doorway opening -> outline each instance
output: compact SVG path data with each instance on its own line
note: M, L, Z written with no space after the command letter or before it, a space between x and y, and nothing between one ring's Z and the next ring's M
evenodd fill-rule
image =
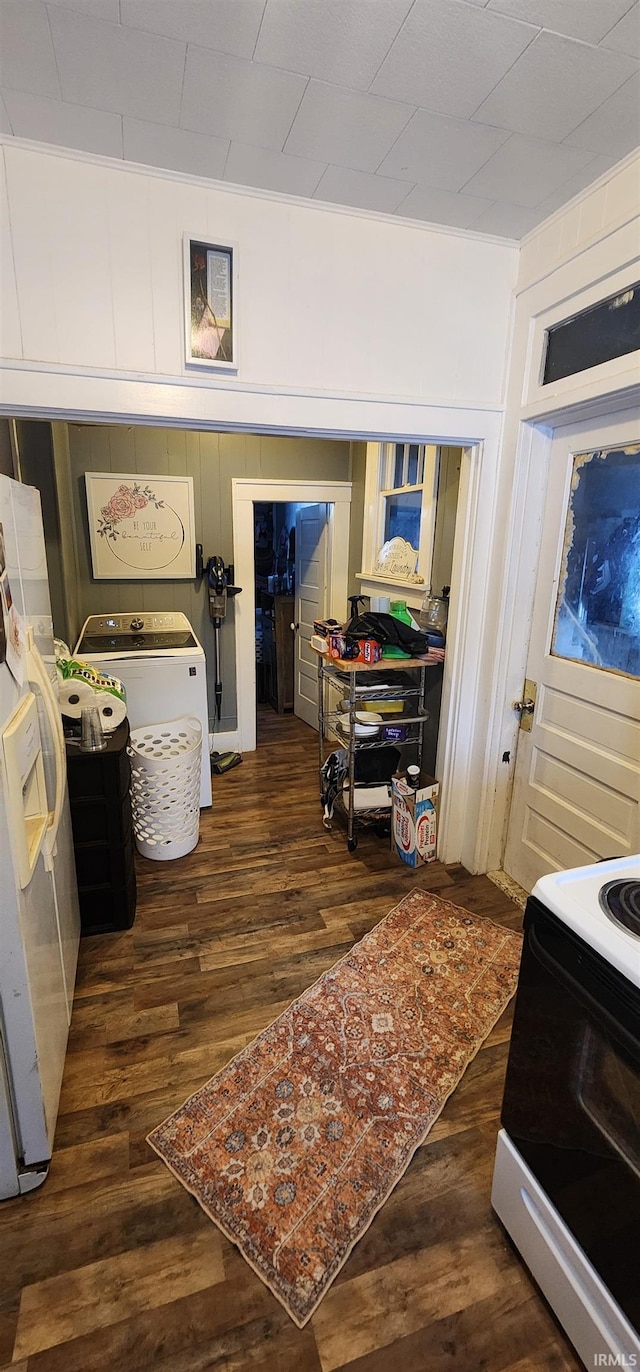
M208 554L216 552L232 563L238 546L238 513L233 511L233 482L256 486L255 500L327 501L331 508L326 615L344 621L348 590L364 589L359 570L374 565L362 559L362 537L373 518L363 471L356 473L356 451L379 445L381 428L396 434L403 420L414 433L415 414L398 413L387 427L374 412L348 427L314 423L282 430L261 426L253 432L234 422L216 428L212 422L159 424L140 411L133 420L111 410L83 414L59 409L55 416L43 417L41 406L36 422L50 426L53 435L56 493L66 532L61 542L71 562L63 577L69 616L79 628L87 613L138 608L149 614L171 608L185 612L207 652L211 635L206 594L202 582L95 582L91 572L85 491L85 472L188 475L195 483L196 536ZM452 579L454 598L449 621L438 748L438 775L441 782L440 855L444 861L462 861L473 870L481 870L486 836L479 822L477 801L483 792L485 723L489 727L486 692L479 691L483 664L491 665L488 602L484 591L494 526L500 417L488 411L466 413L461 433L459 412L451 409L437 412L438 434L431 442L454 444L463 449ZM251 751L255 745L255 600L252 574L241 576L237 556L234 580L248 590L232 602L222 641L223 700L221 721L210 718L210 747ZM266 475L278 480L278 495L264 488ZM253 549L253 506L245 530Z
M454 550L463 460L462 446L434 445L372 444L366 463L351 465L352 482L333 490L325 483L233 481L235 578L244 586L253 585L254 603L251 626L247 621L248 600L245 594L236 607L236 635L239 748L248 751L261 743L255 711L266 706L283 715L293 714L314 729L318 728L318 690L317 657L310 645L315 621L330 616L342 624L349 616L349 597L360 591L363 609L389 613L390 603L401 600L417 625L426 593L439 597L453 585L452 618L457 614L458 571L454 569ZM441 664L429 672L423 747L424 766L436 775L444 676ZM424 579L398 580L398 573L373 570L381 544L400 541L425 573ZM391 461L394 474L399 466L399 452L404 465L392 491L382 477ZM380 454L377 499L371 495L372 475ZM254 659L253 683L246 669L249 655ZM415 472L410 468L415 449L419 456Z
M282 715L294 713L304 717L296 698L296 688L298 684L296 604L297 583L308 574L308 566L300 566L306 519L300 519L300 512L315 508L306 502L256 501L254 507L256 704ZM316 588L324 594L325 566L322 558L320 585Z
M352 482L254 480L236 479L232 480L233 538L236 580L245 588L235 607L236 666L239 748L251 752L258 743L256 710L267 702L277 713L294 715L317 730L318 703L316 658L310 647L314 620L329 615L343 623L346 616L349 580Z

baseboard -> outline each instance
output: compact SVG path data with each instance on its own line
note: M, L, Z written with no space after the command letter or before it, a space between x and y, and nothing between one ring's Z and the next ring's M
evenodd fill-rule
M238 729L225 732L209 732L209 749L210 753L214 751L221 752L234 750L239 752L240 746L240 734Z

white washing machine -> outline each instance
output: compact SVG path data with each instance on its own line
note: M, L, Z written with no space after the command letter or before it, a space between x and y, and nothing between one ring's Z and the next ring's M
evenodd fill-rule
M200 807L212 805L205 653L185 615L177 612L161 613L131 613L88 616L74 650L75 656L121 679L126 688L128 716L131 728L160 723L185 715L195 715L201 722L203 742Z

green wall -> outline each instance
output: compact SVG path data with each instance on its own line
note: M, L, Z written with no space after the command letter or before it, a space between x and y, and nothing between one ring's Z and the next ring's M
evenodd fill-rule
M209 706L211 722L213 713L212 631L205 585L197 582L173 581L96 581L92 579L84 477L86 471L147 475L189 475L194 479L196 541L203 543L204 555L221 554L227 562L233 559L231 484L232 477L349 480L350 443L319 439L201 432L134 426L72 424L68 425L73 521L77 545L79 629L88 614L124 611L183 611L192 623L208 657ZM232 601L221 634L223 694L221 732L236 727L234 612ZM357 515L353 529L360 535Z

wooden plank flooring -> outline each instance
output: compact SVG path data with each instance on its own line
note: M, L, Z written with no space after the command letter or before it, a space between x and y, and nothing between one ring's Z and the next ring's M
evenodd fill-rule
M488 879L438 864L411 873L374 835L362 835L356 854L348 855L342 830L323 831L318 800L315 734L297 720L261 712L259 748L239 768L214 781L214 807L202 819L200 843L194 853L176 863L139 862L139 908L132 931L82 940L73 1020L51 1174L40 1191L0 1206L0 1364L22 1372L336 1372L575 1372L578 1362L491 1212L489 1192L510 1024L509 1010L497 1024L407 1172L352 1254L307 1328L298 1330L272 1295L145 1143L145 1135L251 1039L415 886L439 892L470 910L519 928L521 913Z

